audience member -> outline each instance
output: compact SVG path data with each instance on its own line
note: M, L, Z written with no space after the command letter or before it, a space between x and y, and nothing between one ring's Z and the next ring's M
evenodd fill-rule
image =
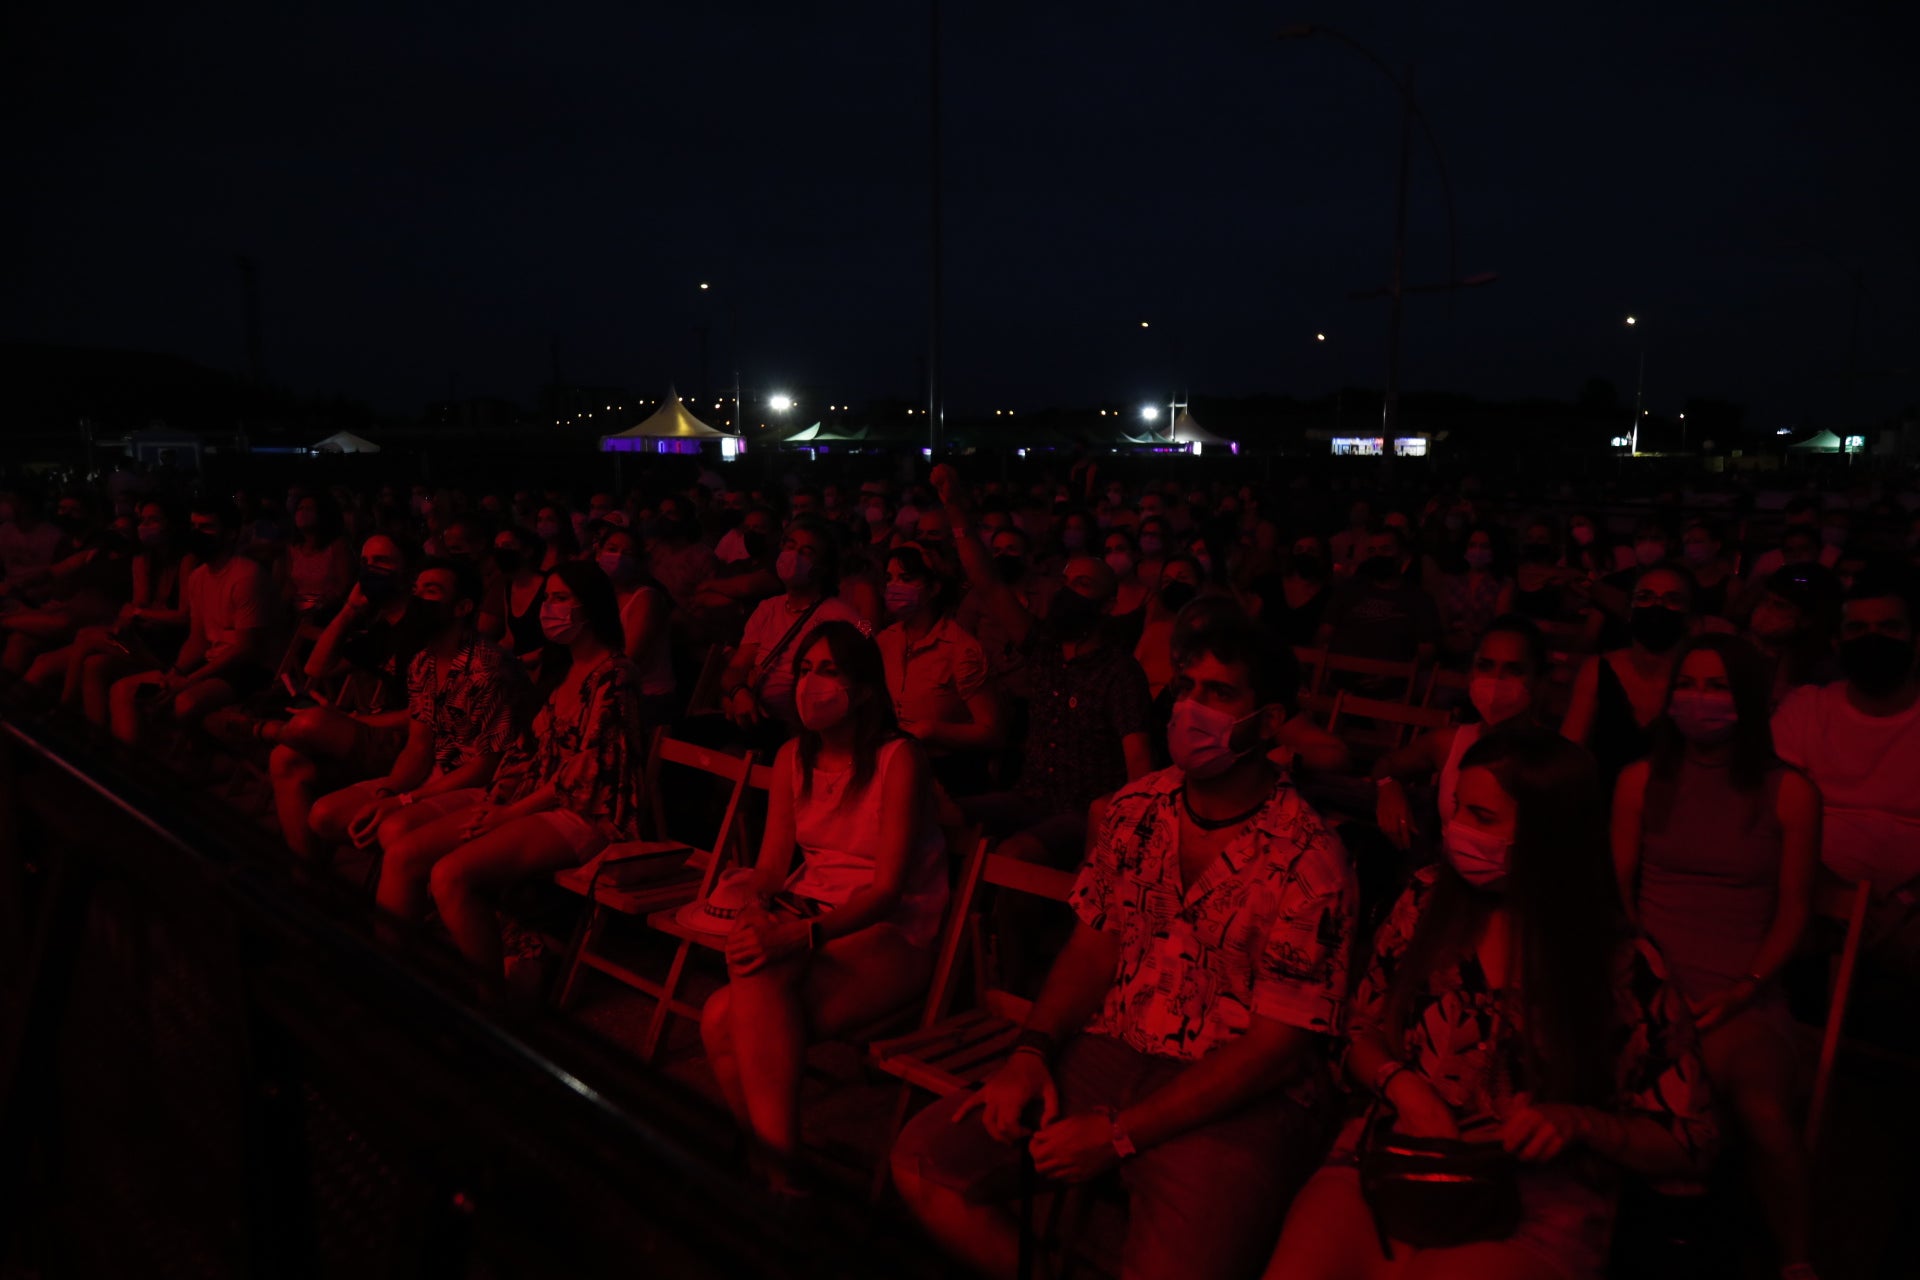
M885 668L885 683L900 730L919 740L930 756L936 776L950 795L974 795L988 787L988 753L1003 745L1004 726L997 695L987 686L987 663L980 643L953 621L959 586L948 571L931 563L920 547L909 543L895 549L887 562L886 604L893 622L876 637Z
M1464 662L1473 652L1477 640L1500 612L1499 604L1511 594L1511 581L1496 570L1496 551L1492 531L1484 528L1468 530L1456 568L1441 579L1438 595L1439 647L1443 657L1453 662Z
M643 744L637 673L624 654L618 604L612 585L597 566L570 560L549 574L541 616L545 636L566 655L567 666L533 719L530 731L509 749L483 799L404 831L385 851L377 897L380 906L406 920L423 916L428 893L459 950L481 971L498 976L502 971L501 931L493 909L498 894L516 884L586 861L610 843L636 839Z
M267 643L275 631L270 579L257 563L236 554L238 514L221 502L203 500L192 505L187 549L197 562L189 576L185 596L190 631L173 663L163 670L137 673L116 681L109 689L109 719L114 738L128 746L140 745L145 711L169 715L180 725L196 725L210 713L265 688L273 679Z
M1843 606L1839 650L1845 681L1797 690L1782 703L1772 722L1774 744L1782 761L1806 773L1822 796L1822 859L1829 870L1848 881L1869 880L1876 894L1865 942L1878 964L1920 983L1920 788L1913 783L1920 770L1920 677L1916 677L1914 619L1920 606L1911 578L1862 576L1848 592Z
M1688 637L1692 622L1692 584L1684 569L1664 564L1641 570L1631 594L1630 645L1586 659L1576 676L1562 730L1566 738L1591 749L1599 765L1603 787L1611 787L1622 768L1648 754L1649 727L1665 708L1676 654Z
M1715 635L1696 638L1680 654L1665 717L1655 725L1654 755L1623 770L1613 802L1611 837L1622 898L1662 954L1701 1034L1701 1053L1710 1078L1751 1144L1747 1168L1788 1269L1808 1263L1809 1167L1795 1115L1796 1029L1777 978L1795 953L1807 924L1819 852L1820 798L1805 776L1780 766L1771 746L1766 680L1756 656L1737 638Z
M1543 717L1548 654L1545 639L1531 619L1514 614L1501 616L1487 628L1473 654L1468 685L1469 701L1477 719L1467 724L1446 726L1424 733L1407 746L1380 758L1372 773L1377 782L1377 822L1380 832L1401 851L1409 850L1421 835L1404 783L1434 777L1440 830L1432 834L1442 839L1454 816L1461 759L1488 732L1512 725L1540 723Z
M413 585L414 608L431 612L431 625L422 628L424 644L407 666L406 740L386 773L329 793L312 803L307 820L312 837L324 848L348 839L358 846L392 845L408 830L481 800L498 764L522 726L528 691L525 674L505 651L479 637L474 624L483 586L471 567L449 560L428 560L420 567Z
M1419 870L1380 931L1350 1012L1346 1076L1379 1105L1346 1125L1325 1165L1295 1198L1267 1273L1270 1280L1398 1274L1428 1277L1600 1277L1605 1273L1613 1208L1622 1170L1658 1180L1703 1173L1715 1139L1711 1107L1688 1009L1651 944L1634 939L1618 906L1607 849L1600 784L1589 754L1543 727L1511 726L1481 739L1463 758L1454 821L1446 830L1445 861ZM1418 1223L1370 1210L1359 1167L1387 1131L1415 1139L1460 1139L1482 1152L1504 1149L1513 1163L1487 1177L1512 1179L1519 1221L1505 1232L1474 1214L1448 1215L1437 1198Z
M901 1134L891 1157L894 1180L909 1208L943 1246L985 1275L1013 1275L1018 1247L1014 1221L998 1204L1011 1196L1022 1143L1043 1178L1080 1184L1116 1168L1130 1195L1122 1273L1142 1277L1247 1275L1271 1247L1278 1214L1319 1152L1323 1046L1341 1030L1356 909L1353 875L1338 841L1266 757L1283 722L1288 665L1274 663L1275 645L1241 615L1193 633L1179 655L1172 739L1175 767L1137 779L1111 801L1072 898L1079 923L1029 1013L1012 1057L978 1091L955 1094L920 1113Z
M639 541L627 528L613 527L606 532L595 559L615 588L627 659L634 664L644 722L649 729L675 722L683 709L676 693L670 622L674 602L664 587L648 575L639 552Z
M775 756L766 823L746 906L725 942L730 983L705 1003L701 1028L710 1064L737 1119L772 1160L766 1174L777 1190L791 1189L790 1165L798 1150L800 1090L805 1044L868 1024L922 994L933 970L933 949L949 896L944 840L935 821L931 776L922 748L896 725L878 646L847 621L833 621L811 631L791 662L802 731Z
M1389 525L1367 536L1361 544L1362 556L1353 580L1334 593L1326 608L1319 634L1320 647L1345 655L1380 660L1429 659L1440 636L1439 614L1432 598L1407 577L1407 546L1404 534Z

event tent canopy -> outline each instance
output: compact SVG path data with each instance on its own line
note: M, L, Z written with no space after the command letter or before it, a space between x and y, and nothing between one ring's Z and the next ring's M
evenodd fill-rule
M332 435L312 446L312 451L318 453L377 453L381 451L380 446L366 439L347 431L341 431Z
M826 426L818 421L809 426L784 437L777 443L800 445L834 443L853 443L866 442L869 438L868 427Z
M1831 431L1821 430L1810 438L1787 445L1789 450L1811 452L1838 453L1842 451L1843 442L1840 437Z
M671 387L667 399L655 413L634 427L601 439L601 451L620 451L623 447L608 442L647 439L716 440L737 435L737 432L718 430L702 422L691 413Z
M1186 411L1182 411L1172 426L1169 436L1172 443L1185 444L1197 443L1206 446L1224 446L1230 443L1227 439L1218 436L1206 430Z

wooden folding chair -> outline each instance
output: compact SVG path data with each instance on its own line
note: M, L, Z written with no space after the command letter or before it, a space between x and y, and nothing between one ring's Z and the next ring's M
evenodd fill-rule
M986 983L986 950L978 911L973 910L970 890L964 913L956 901L950 920L955 927L946 945L954 954L942 954L927 1006L928 1016L921 1027L905 1035L873 1044L869 1049L876 1068L902 1081L887 1139L888 1151L904 1123L915 1087L944 1097L984 1080L1008 1058L1032 1002ZM1076 880L1073 873L994 854L985 854L976 882L1065 904ZM975 1007L957 1015L942 1016L953 994L957 953L962 932L971 937L974 972L979 991ZM884 1188L886 1165L882 1164L875 1192Z
M1844 932L1841 947L1833 963L1833 976L1825 1020L1820 1036L1818 1056L1805 1131L1805 1146L1810 1153L1816 1149L1825 1117L1871 897L1871 884L1864 880L1852 885L1837 882L1817 886L1813 896L1813 914L1843 923Z
M1453 712L1449 709L1430 708L1368 698L1343 690L1337 693L1327 730L1363 752L1382 755L1406 745L1415 732L1443 727L1453 722ZM1343 719L1372 721L1368 726L1349 725L1343 733L1341 726Z
M1327 653L1326 649L1295 645L1293 650L1299 669L1302 694L1316 693L1320 686Z
M1453 701L1465 701L1470 678L1467 673L1436 666L1429 675L1420 704L1424 707L1432 707L1440 691L1445 690L1457 696Z
M686 710L687 717L716 712L720 709L718 695L721 677L734 651L733 647L717 643L710 645L692 687Z
M1371 679L1400 681L1403 689L1402 703L1412 704L1419 671L1418 659L1399 661L1370 659L1328 651L1320 670L1319 682L1314 689L1314 693L1324 693L1326 679L1333 674L1352 675Z
M591 968L655 997L664 1008L674 997L684 963L680 956L664 980L651 978L596 951L594 945L611 913L643 920L656 911L671 911L709 892L723 870L745 852L742 804L756 767L752 760L670 738L663 730L656 730L645 768L643 788L653 838L611 845L584 865L556 873L554 884L587 898L587 909L575 932L564 973L553 1000L558 1008L570 1000L580 969ZM705 849L670 837L667 828L661 776L668 767L690 769L715 779L727 788L721 817L710 843ZM652 1038L643 1047L643 1059L652 1057Z

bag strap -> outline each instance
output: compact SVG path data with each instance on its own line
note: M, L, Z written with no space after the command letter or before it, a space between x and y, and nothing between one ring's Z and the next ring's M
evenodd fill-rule
M824 596L807 608L769 652L757 663L755 684L759 683L809 619L825 602Z

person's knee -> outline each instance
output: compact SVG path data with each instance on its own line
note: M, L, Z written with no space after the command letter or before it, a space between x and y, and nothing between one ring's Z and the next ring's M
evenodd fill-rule
M278 740L281 745L304 753L311 752L316 746L326 720L325 715L316 709L305 709L294 714L281 728Z
M284 744L274 746L268 760L270 778L277 782L296 782L310 780L317 773L313 762L300 752Z
M399 857L398 850L406 839L411 828L411 823L404 817L397 813L382 820L376 830L375 838L384 855L391 858Z
M428 891L436 903L444 909L448 903L462 899L471 889L471 878L458 861L451 858L443 858L435 863L428 875Z
M1735 1108L1751 1140L1760 1148L1771 1151L1794 1148L1798 1141L1798 1134L1791 1108L1786 1100L1767 1090L1748 1089L1735 1096Z

